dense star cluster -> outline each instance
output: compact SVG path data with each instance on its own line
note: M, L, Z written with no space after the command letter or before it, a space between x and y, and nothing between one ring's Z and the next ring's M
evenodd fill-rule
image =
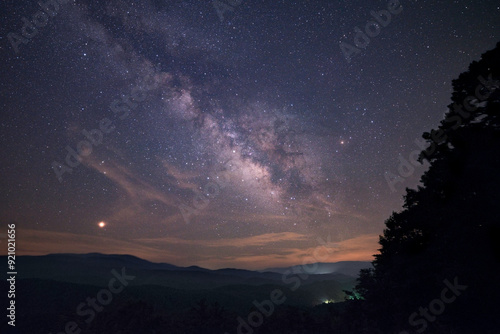
M426 166L417 166L397 184L386 175L397 175L401 159L416 150L422 133L440 122L448 105L452 79L475 58L495 45L500 36L499 21L500 8L497 1L348 1L124 1L47 1L2 2L1 47L1 139L4 147L1 166L1 220L18 222L19 253L84 252L127 253L158 261L215 268L229 266L251 268L300 263L318 244L318 237L328 237L335 249L328 260L370 260L386 217L400 206L404 187L414 187Z

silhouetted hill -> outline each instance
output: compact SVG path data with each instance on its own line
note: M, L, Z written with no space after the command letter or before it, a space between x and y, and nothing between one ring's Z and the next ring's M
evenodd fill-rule
M109 255L94 253L88 254L52 254L44 256L17 256L17 266L24 269L17 274L19 279L26 279L35 278L100 286L107 283L112 269L119 270L123 267L132 274L140 276L140 280L133 280L130 285L157 285L183 289L196 289L215 288L228 285L241 284L253 285L274 284L283 284L283 273L292 273L297 274L304 273L301 266L271 269L262 272L230 268L211 270L195 266L187 267L180 267L165 263L154 263L129 255ZM361 268L368 268L371 264L367 262L339 262L337 263L319 263L317 273L310 275L307 280L303 280L303 284L309 284L319 281L332 280L351 283Z
M182 333L186 326L200 326L213 316L218 317L218 326L234 332L238 315L245 318L256 308L254 303L269 300L272 291L280 290L286 300L283 305L275 305L277 315L287 316L307 310L316 310L315 306L327 301L331 303L342 302L345 298L344 290L352 290L356 278L343 273L352 273L356 266L365 268L367 263L321 264L318 271L330 273L305 274L296 268L296 273L266 271L262 272L230 268L211 270L194 266L180 267L164 263L154 263L129 255L108 255L93 253L89 254L54 254L43 256L16 256L18 272L16 284L16 303L30 312L18 312L17 324L22 333L60 333L68 321L75 321L85 333L119 332L118 328L140 326L129 321L144 318L147 325L174 333ZM105 291L110 289L110 281L114 288L120 287L118 274L130 276L120 293L109 294L112 298L108 305L102 305L103 310L96 313L95 319L87 323L89 315L82 316L81 310L89 310L89 305L77 312L79 306L94 298L102 302ZM0 289L8 291L7 281L1 280ZM321 317L327 317L329 313L320 307Z

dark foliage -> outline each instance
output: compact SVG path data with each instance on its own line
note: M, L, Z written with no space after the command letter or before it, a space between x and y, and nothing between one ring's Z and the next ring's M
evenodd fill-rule
M499 273L500 214L498 209L500 195L500 42L496 48L483 54L481 60L470 65L468 70L453 81L452 102L447 113L438 128L423 134L430 146L420 154L420 160L427 159L431 165L421 178L421 185L415 190L407 189L403 211L390 215L380 241L381 249L374 262L374 270L363 270L353 297L362 296L357 300L350 302L348 310L336 324L338 333L498 333L500 324L498 314L500 293L496 282ZM420 313L419 307L428 308L432 301L441 298L441 293L446 287L444 279L453 283L455 278L467 288L452 303L446 303L443 312L415 325L417 319L425 318L419 315L414 317L412 324L410 317L414 312Z

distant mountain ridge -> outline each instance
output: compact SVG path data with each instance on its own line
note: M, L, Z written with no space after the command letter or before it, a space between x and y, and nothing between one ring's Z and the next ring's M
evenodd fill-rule
M131 316L122 315L129 310L135 315L141 309L141 317L155 317L161 314L167 319L182 319L189 324L197 316L203 325L207 321L202 313L207 307L220 317L224 315L231 326L236 326L236 316L247 316L257 302L269 300L272 291L281 291L286 300L282 306L275 305L276 312L292 312L307 309L327 318L326 306L334 304L341 308L346 296L344 291L353 289L356 281L355 268L366 267L366 263L347 262L343 263L319 263L317 273L304 273L301 266L256 271L230 268L211 270L195 266L181 267L166 263L155 263L130 255L109 255L97 253L84 254L53 254L41 256L16 256L17 282L16 298L21 305L29 305L30 312L19 316L19 322L31 326L26 332L40 332L40 325L48 332L65 326L66 318L81 320L76 308L89 297L94 297L110 289L109 284L119 275L130 277L122 292L113 296L113 302L102 312L110 312L95 318L104 321L115 318L118 323L127 322ZM0 282L0 288L7 291L8 282L4 278ZM104 328L99 322L91 325Z
M165 263L152 262L132 255L124 254L113 254L91 253L82 254L66 253L59 253L37 256L28 255L22 256L17 256L18 264L24 264L34 268L42 269L42 266L52 266L57 263L62 264L73 264L81 262L84 266L91 266L96 269L104 267L108 269L110 265L125 265L130 269L151 270L190 271L220 273L228 274L238 276L259 275L258 276L274 273L282 274L290 270L294 273L299 273L304 272L304 267L300 265L285 267L268 268L254 271L245 269L231 268L224 268L212 270L196 266L183 267ZM309 268L318 267L312 274L331 274L335 273L355 277L359 276L359 270L372 267L371 262L361 261L341 261L332 263L315 263L306 265Z
M130 285L154 285L187 290L211 289L234 285L241 285L260 286L268 284L284 285L286 280L298 274L304 273L302 266L297 266L281 268L272 268L260 271L229 268L211 270L195 266L181 267L166 263L155 263L131 255L103 254L98 253L80 254L61 253L38 256L18 256L15 263L19 269L18 279L39 279L98 286L106 285L112 269L119 270L126 267L126 272L139 278L131 282ZM371 264L367 262L340 262L336 263L317 263L318 270L314 273L306 272L307 279L300 278L302 286L324 281L335 281L348 288L354 283L360 268L367 268Z
M308 270L315 269L313 274L329 274L336 273L354 277L359 277L359 271L362 269L372 268L371 262L363 261L340 261L333 263L323 263L319 262L305 265L306 266L299 265L288 267L270 268L262 270L261 272L273 272L282 274L286 272L290 271L294 273L303 273L301 272L309 273Z

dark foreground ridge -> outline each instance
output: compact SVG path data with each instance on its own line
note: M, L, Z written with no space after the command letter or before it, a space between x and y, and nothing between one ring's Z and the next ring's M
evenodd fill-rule
M18 276L18 305L29 308L30 312L19 312L16 329L28 333L65 333L66 326L87 333L153 333L153 329L173 333L193 333L202 328L209 333L237 332L239 316L246 322L249 314L258 306L263 308L261 313L267 320L259 327L262 332L283 322L283 317L298 317L290 325L297 326L306 326L304 316L312 317L317 324L312 328L328 328L330 314L327 310L335 303L342 304L346 296L344 290L353 290L358 269L371 267L370 262L319 263L316 272L304 272L300 266L257 271L230 268L214 270L193 266L181 267L165 263L154 263L129 255L109 255L92 253L88 254L53 254L42 256L19 256L16 261L21 269ZM273 291L280 291L280 305L274 305L270 314L270 296ZM244 332L246 324L239 328Z

